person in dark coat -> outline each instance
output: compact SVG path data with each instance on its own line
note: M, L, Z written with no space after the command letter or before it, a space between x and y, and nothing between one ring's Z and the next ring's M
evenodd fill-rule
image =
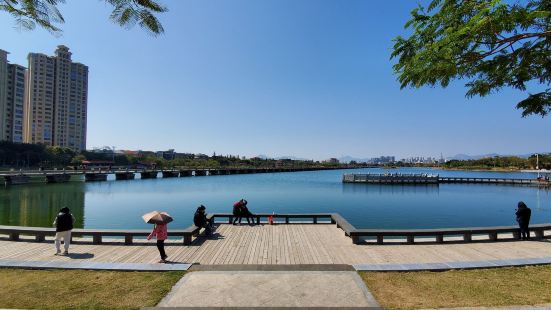
M211 235L212 233L213 227L212 223L206 216L206 207L202 205L200 205L197 209L194 215L194 225L201 228L205 228L205 234L207 235Z
M529 223L531 215L531 209L527 207L525 203L521 201L518 203L518 207L516 213L516 219L519 225L520 229L520 236L522 240L526 240L530 238L529 225Z
M241 212L242 216L246 217L248 224L252 223L254 226L254 216L249 210L247 206L248 202L246 202L248 201L243 199L243 203L241 207ZM252 221L250 222L249 223L249 218Z
M69 248L71 239L71 234L75 220L68 207L64 207L60 209L60 210L53 223L56 229L55 242L56 251L55 255L61 255L61 241L63 238L64 248L64 255L68 255Z

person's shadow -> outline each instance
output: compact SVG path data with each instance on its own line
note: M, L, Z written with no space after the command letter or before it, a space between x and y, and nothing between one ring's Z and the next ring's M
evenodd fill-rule
M179 262L166 260L164 264L175 265L184 264L188 264L184 262Z
M90 259L94 257L94 254L90 253L71 253L66 256L72 259Z

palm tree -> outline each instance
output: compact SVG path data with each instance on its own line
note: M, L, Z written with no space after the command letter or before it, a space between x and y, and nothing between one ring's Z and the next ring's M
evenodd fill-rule
M58 4L65 3L65 0L0 0L0 11L4 11L13 16L20 27L31 30L35 28L37 24L47 30L54 34L60 34L62 30L55 24L64 24L64 19L57 7ZM110 19L121 26L129 28L137 24L154 36L164 33L164 29L155 14L159 13L168 12L167 8L157 2L157 0L102 0L113 6L113 10L110 16Z

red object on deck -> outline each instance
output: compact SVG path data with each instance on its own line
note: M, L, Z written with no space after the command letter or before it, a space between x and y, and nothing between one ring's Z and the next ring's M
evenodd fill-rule
M271 215L269 216L268 217L268 221L270 225L273 225L274 224L273 220L273 216Z

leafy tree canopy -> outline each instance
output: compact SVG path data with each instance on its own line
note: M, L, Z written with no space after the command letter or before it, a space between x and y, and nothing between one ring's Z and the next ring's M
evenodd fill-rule
M412 30L412 34L406 38L400 36L394 39L394 46L391 58L398 58L398 62L393 66L402 88L410 86L418 88L425 85L446 87L451 80L468 79L466 97L483 96L500 91L503 87L510 87L527 92L527 84L534 85L539 89L537 93L527 93L527 98L517 103L516 108L522 110L522 117L534 114L544 116L551 112L551 0L530 0L517 2L496 0L432 0L426 8L420 5L410 13L412 18L404 26Z
M64 23L64 18L58 8L58 4L65 3L65 0L0 0L0 11L5 11L14 17L18 25L26 29L34 29L37 24L52 33L59 34L62 30L56 25ZM109 18L121 26L129 28L137 24L144 29L153 35L159 35L165 31L155 14L166 12L167 8L158 3L156 0L103 0L114 8Z

